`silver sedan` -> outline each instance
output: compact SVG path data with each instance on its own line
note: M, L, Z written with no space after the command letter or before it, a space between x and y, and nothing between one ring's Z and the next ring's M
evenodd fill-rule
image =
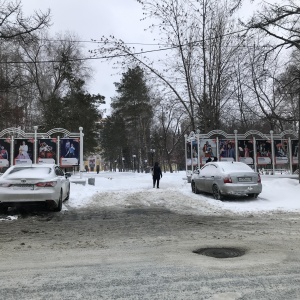
M61 211L63 201L68 199L70 194L70 183L69 181L70 173L64 173L60 167L54 164L35 164L29 165L23 164L25 165L15 165L9 168L0 178L0 208L6 211L8 207L25 204L38 203L45 203L50 208L55 211Z
M196 170L192 175L191 182L192 191L197 194L201 192L211 193L215 199L221 200L226 196L248 196L256 198L261 193L262 189L261 179L259 173L255 172L247 165L241 162L209 162L203 166L200 170Z

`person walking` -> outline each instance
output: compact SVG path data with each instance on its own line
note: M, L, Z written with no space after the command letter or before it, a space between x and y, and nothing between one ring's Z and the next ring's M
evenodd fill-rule
M159 187L159 182L162 177L162 172L158 162L155 162L152 172L153 180L153 188L155 188L155 184L158 189Z

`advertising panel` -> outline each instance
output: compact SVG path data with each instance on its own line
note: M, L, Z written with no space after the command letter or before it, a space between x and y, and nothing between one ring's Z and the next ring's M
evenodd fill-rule
M29 163L31 164L33 160L33 151L34 139L32 138L28 139L15 139L14 142L14 164L20 164Z
M187 142L187 163L186 161L187 166L191 166L192 161L193 162L193 166L196 166L198 163L198 150L197 141L192 141L192 148L191 146L191 142Z
M235 147L235 141L233 140L220 139L219 144L219 153L220 157L219 160L222 161L234 161L236 160Z
M56 155L57 149L56 151L57 145L57 139L55 138L51 138L53 139L38 139L38 163L42 164L49 163L56 163Z
M287 164L289 163L288 154L288 141L286 140L274 140L275 162L276 165L280 165Z
M88 160L89 167L90 171L94 171L95 170L96 162L96 158L94 155L93 157L89 157Z
M214 157L217 157L217 149L216 140L214 139L201 139L200 142L200 150L201 148L200 155L200 162L201 164L205 164L210 157L212 161Z
M238 140L238 149L239 161L242 162L243 162L249 165L253 165L254 163L254 156L253 145L253 141L251 140Z
M256 145L257 163L259 165L266 165L271 164L271 141L269 140L256 140Z
M73 166L78 165L79 161L79 138L73 138L75 139L68 138L64 138L60 140L60 166L66 167L69 166Z
M298 164L298 158L299 144L298 140L291 140L292 156L292 164Z
M5 139L0 139L0 168L5 167L9 167L10 163L9 164L10 158L10 145L11 139L9 138L3 138Z

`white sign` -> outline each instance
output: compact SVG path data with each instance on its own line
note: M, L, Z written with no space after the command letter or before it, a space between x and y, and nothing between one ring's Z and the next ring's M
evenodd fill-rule
M32 160L30 159L15 159L15 164L32 164Z
M234 161L234 158L230 157L222 157L221 156L220 161L227 161L231 162Z
M61 158L61 166L69 166L78 165L78 159L76 158Z
M268 157L259 157L257 158L258 164L258 165L262 165L271 164L271 159Z
M240 157L239 160L240 162L244 162L243 163L252 165L253 163L253 158L249 157Z
M287 164L288 162L288 158L286 157L277 157L275 158L276 160L276 164L280 165L281 164Z
M55 160L51 158L39 158L38 161L39 164L55 164Z
M193 158L193 166L197 166L198 165L198 161L197 158ZM191 161L191 159L187 159L186 164L188 165L186 166L191 166L192 159Z
M0 167L8 167L9 165L9 161L6 159L0 159Z

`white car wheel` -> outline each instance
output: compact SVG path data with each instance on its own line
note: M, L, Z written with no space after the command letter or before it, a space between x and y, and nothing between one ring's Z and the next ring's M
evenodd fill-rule
M62 191L61 189L60 194L58 201L58 204L56 208L54 208L54 211L58 212L62 210L62 201L63 203L62 198Z

